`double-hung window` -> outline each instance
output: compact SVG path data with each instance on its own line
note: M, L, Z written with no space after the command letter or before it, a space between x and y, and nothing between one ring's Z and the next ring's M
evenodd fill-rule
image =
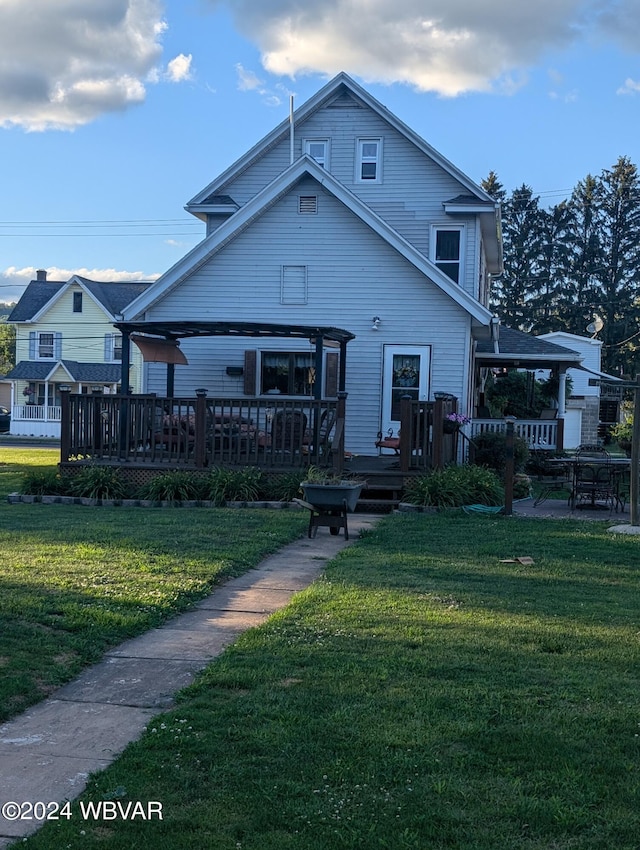
M463 248L463 229L459 227L435 227L432 234L432 259L440 270L456 283L462 283L461 267Z
M118 333L105 334L105 362L120 362L122 359L122 335Z
M329 139L306 139L304 142L304 152L310 156L322 167L328 170L329 168Z
M382 178L382 139L378 138L360 138L357 143L357 153L356 176L357 182L368 183L380 183Z
M54 355L54 334L48 332L38 333L38 359L53 359Z

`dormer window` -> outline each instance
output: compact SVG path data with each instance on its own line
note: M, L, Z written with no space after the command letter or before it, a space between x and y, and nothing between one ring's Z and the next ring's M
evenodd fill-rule
M329 166L329 139L306 139L304 142L304 152L311 157L322 167L328 170Z
M382 141L380 138L367 138L365 139L359 139L357 143L357 163L356 178L357 182L370 183L381 183Z

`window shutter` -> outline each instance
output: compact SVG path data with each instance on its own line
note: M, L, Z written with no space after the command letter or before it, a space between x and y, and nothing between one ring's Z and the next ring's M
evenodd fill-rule
M62 333L56 332L54 335L54 360L62 360Z
M35 331L29 331L29 360L35 360L37 356L37 335Z
M256 388L257 370L257 354L256 350L253 349L244 351L244 394L254 396L257 394Z
M338 374L339 356L337 352L330 352L326 354L325 369L325 396L329 398L333 397L337 397L338 391Z
M109 363L112 359L112 352L113 348L112 341L112 334L106 333L104 339L104 361Z

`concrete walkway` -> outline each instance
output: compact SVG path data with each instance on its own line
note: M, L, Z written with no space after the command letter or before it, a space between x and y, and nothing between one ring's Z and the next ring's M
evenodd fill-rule
M150 631L109 651L101 662L85 671L78 679L60 688L53 696L0 727L0 803L62 803L79 795L86 785L89 774L106 768L129 743L138 739L153 716L172 706L175 693L192 682L193 678L244 631L265 621L271 614L285 606L294 594L310 585L328 561L360 535L359 531L373 527L378 516L354 514L349 517L350 542L321 528L315 539L302 538L262 561L257 568L222 585L190 611L171 620L164 627ZM40 824L33 820L10 820L0 814L0 849L37 829Z

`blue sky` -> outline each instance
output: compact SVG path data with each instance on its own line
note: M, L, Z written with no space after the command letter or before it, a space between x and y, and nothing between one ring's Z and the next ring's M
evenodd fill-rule
M288 114L290 93L299 106L339 70L345 70L476 182L494 169L508 191L526 182L548 205L563 199L587 173L598 174L624 154L640 167L640 4L635 0L539 0L534 4L500 0L252 0L29 0L0 0L0 300L15 300L38 268L48 268L50 277L64 280L75 272L103 280L151 279L165 271L203 237L203 224L183 211L184 204Z

